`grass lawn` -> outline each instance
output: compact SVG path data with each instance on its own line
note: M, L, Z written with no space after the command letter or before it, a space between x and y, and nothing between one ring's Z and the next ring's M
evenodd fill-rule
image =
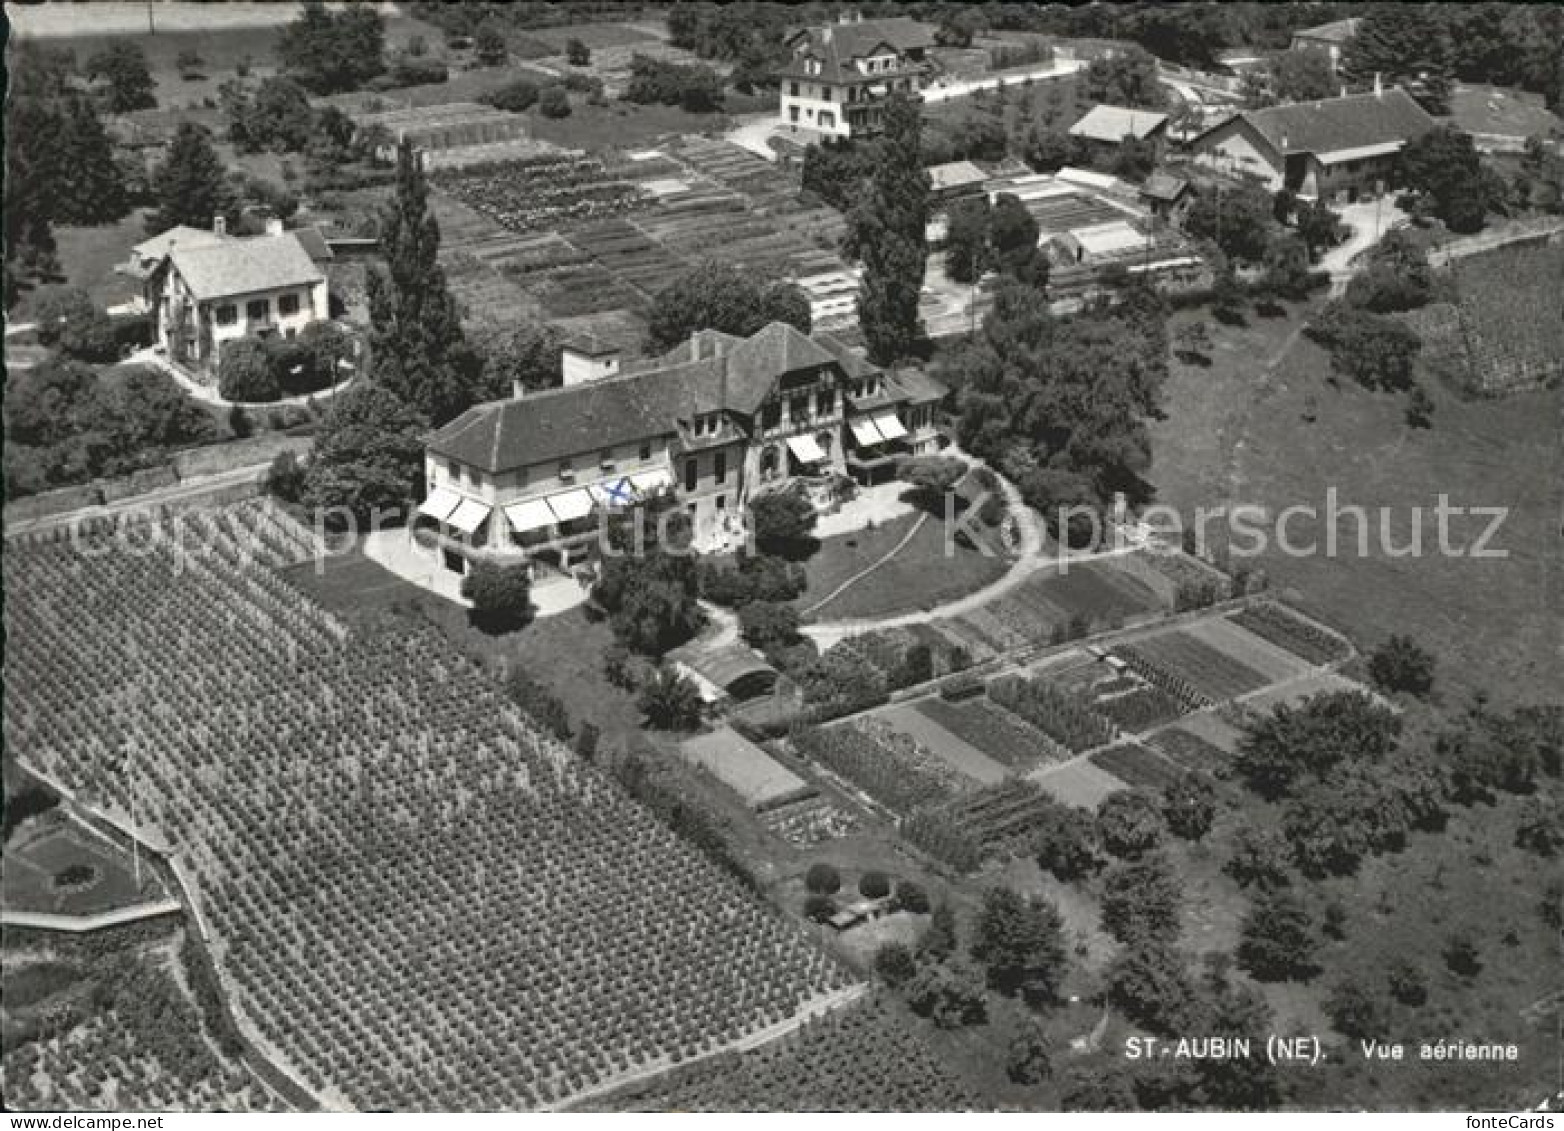
M874 565L874 570L808 614L811 620L829 620L882 616L930 608L980 588L1001 577L1009 567L1009 559L958 545L947 557L944 522L931 518L918 524L921 511L899 517L872 530L825 539L806 565L809 586L796 603L807 610L860 571ZM911 539L888 560L883 559L911 532Z
M167 894L150 863L143 863L142 884L138 887L130 854L94 835L65 823L58 823L46 829L18 834L6 845L4 853L4 904L11 909L82 916L112 910L145 900L162 898ZM57 881L66 868L86 868L81 881L62 887Z
M556 120L545 117L534 108L528 112L530 135L566 148L596 151L645 147L668 135L719 133L731 124L731 119L722 113L693 113L676 106L648 105L611 101L603 105L590 105L581 94L571 94L572 114Z
M132 246L148 237L139 210L114 223L90 227L59 226L54 231L63 285L84 287L96 305L103 307L125 302L140 292L135 280L115 273L112 267L128 258ZM30 318L38 288L22 291L9 313L14 321L26 321Z
M1411 430L1404 421L1404 397L1327 384L1329 361L1321 349L1303 337L1283 348L1302 320L1297 313L1237 330L1212 326L1217 345L1209 368L1175 364L1165 400L1169 418L1153 426L1154 464L1151 476L1162 498L1188 516L1196 505L1244 504L1265 506L1272 517L1295 503L1315 507L1319 521L1302 514L1288 529L1294 545L1319 541L1318 553L1292 557L1273 545L1258 560L1277 588L1295 593L1303 610L1348 633L1361 648L1371 649L1392 633L1408 633L1439 655L1439 683L1449 697L1484 688L1503 701L1556 696L1561 616L1560 576L1554 561L1558 518L1555 494L1561 473L1555 394L1531 392L1493 401L1463 402L1432 380L1423 382L1436 403L1432 429ZM1509 508L1490 546L1509 555L1501 561L1440 554L1434 508L1443 493L1453 506ZM1337 556L1327 556L1324 536L1328 488L1336 489L1338 508L1360 505L1370 512L1370 553L1359 557L1355 519L1340 519ZM1381 507L1396 548L1409 545L1416 507L1422 508L1423 549L1418 556L1391 557L1379 536ZM1453 545L1469 545L1483 533L1489 519L1457 516L1450 524ZM1268 372L1263 364L1280 352L1283 360Z

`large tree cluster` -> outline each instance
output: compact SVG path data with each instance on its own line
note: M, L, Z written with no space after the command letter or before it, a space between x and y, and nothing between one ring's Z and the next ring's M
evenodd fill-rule
M339 9L329 9L319 0L306 0L299 18L284 27L274 49L281 68L309 91L319 94L328 94L357 89L385 70L384 50L385 36L384 19L373 5L345 4Z
M992 309L975 337L943 353L937 373L955 391L958 438L965 449L997 466L1019 485L1029 504L1052 512L1058 506L1103 504L1119 490L1138 502L1150 498L1151 488L1143 477L1151 465L1147 422L1157 416L1168 354L1164 307L1155 295L1138 287L1128 288L1121 302L1065 318L1051 316L1031 286L1000 280Z

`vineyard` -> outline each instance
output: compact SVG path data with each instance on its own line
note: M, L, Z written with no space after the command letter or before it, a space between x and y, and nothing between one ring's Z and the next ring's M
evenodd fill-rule
M1451 269L1458 295L1457 319L1470 389L1484 395L1498 395L1555 384L1564 372L1564 323L1558 315L1558 296L1564 285L1564 247L1546 242L1509 247L1455 261Z
M304 554L306 538L259 503L191 522L178 541L174 519L144 530L134 556L99 540L78 551L66 542L10 547L5 739L25 762L166 848L191 882L232 1002L286 1068L329 1106L424 1109L540 1107L620 1077L696 1058L785 1019L848 981L802 932L753 901L735 882L545 733L430 627L403 621L353 633L282 580L272 568Z
M789 1037L749 1052L722 1057L669 1075L649 1087L629 1089L588 1106L603 1111L709 1111L932 1112L971 1111L981 1106L978 1097L949 1072L917 1034L912 1023L879 997L870 999L809 1022Z

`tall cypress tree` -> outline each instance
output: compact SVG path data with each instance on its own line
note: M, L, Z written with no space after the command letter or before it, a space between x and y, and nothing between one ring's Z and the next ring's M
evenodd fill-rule
M884 116L885 135L876 142L877 160L863 195L850 213L846 251L864 265L858 300L859 319L872 360L885 365L907 355L921 334L918 309L927 255L925 239L930 183L922 162L920 113L917 104L898 92L887 101Z
M166 158L154 173L153 182L158 209L147 225L155 233L180 225L211 228L215 217L220 215L232 220L235 207L234 195L227 181L224 168L213 146L209 131L198 123L184 122L179 126Z
M399 146L395 197L383 213L380 239L388 271L372 270L366 283L372 324L370 339L374 379L439 427L472 405L476 392L478 364L462 330L458 309L437 259L441 232L429 208L427 183L411 144L405 140Z

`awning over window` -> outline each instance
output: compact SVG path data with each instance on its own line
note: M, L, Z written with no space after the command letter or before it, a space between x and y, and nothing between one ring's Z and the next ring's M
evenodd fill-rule
M804 435L789 438L786 442L788 447L794 456L803 464L815 464L825 460L825 454L813 436Z
M882 437L888 441L895 440L906 436L907 432L893 410L876 413L871 417L872 422Z
M548 497L547 502L559 522L567 522L584 517L592 511L594 504L592 496L587 489L577 489Z
M630 477L632 484L641 495L649 495L668 488L672 486L672 476L666 468L658 468L653 470L636 473Z
M463 499L454 512L445 520L448 524L462 533L469 535L476 531L488 516L492 509L489 504L470 499Z
M556 519L546 500L536 499L510 505L504 508L505 517L514 531L524 533L553 525Z
M859 446L873 446L883 442L883 438L875 427L873 421L867 418L859 418L848 421L850 429Z
M458 494L445 488L435 488L418 508L418 513L443 522L447 519L463 500Z

